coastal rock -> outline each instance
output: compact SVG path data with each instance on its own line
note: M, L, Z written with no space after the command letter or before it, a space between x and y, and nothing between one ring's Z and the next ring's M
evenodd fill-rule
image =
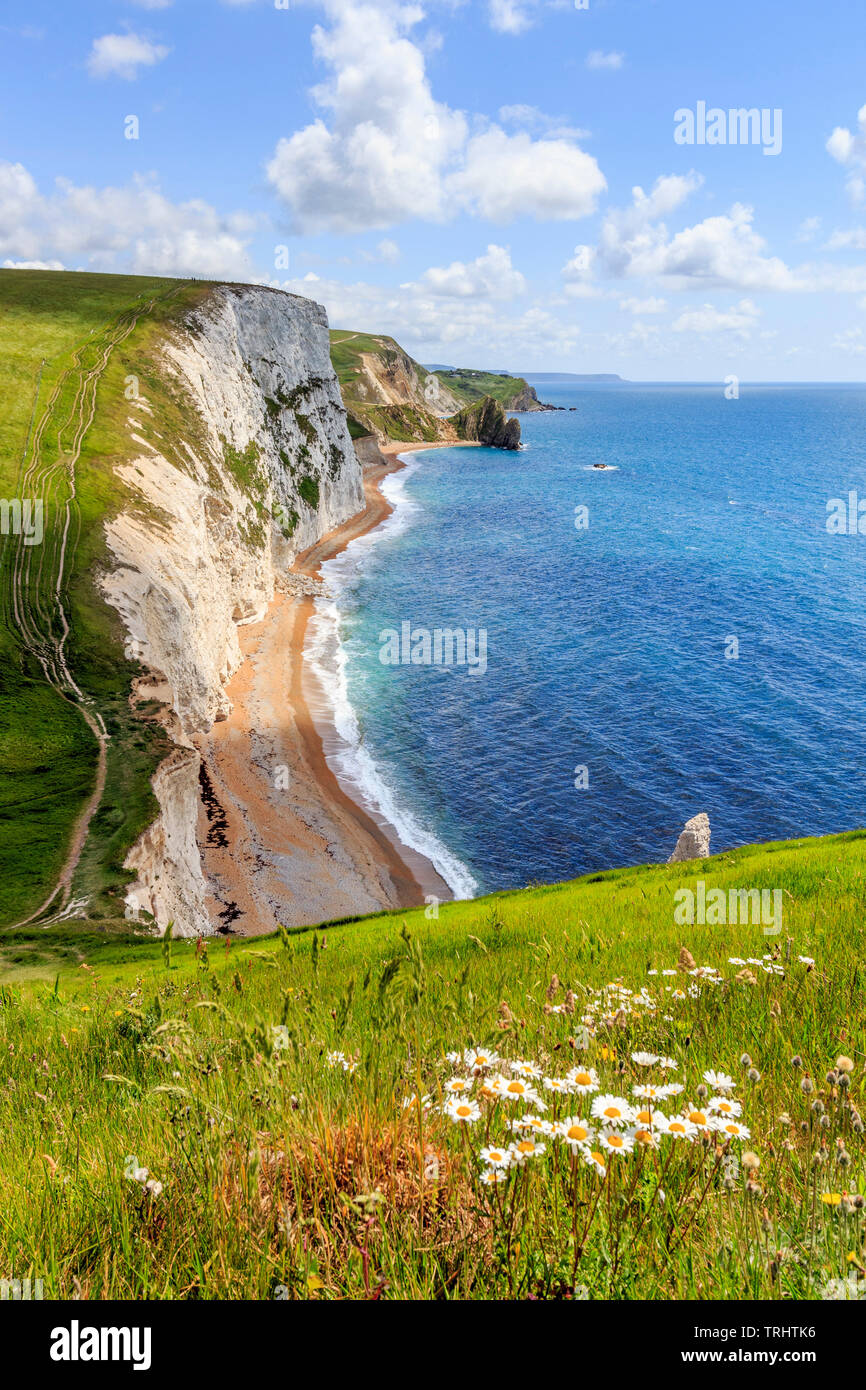
M365 507L362 472L350 435L330 356L326 314L317 303L265 287L217 285L168 333L161 347L161 369L182 405L187 435L169 440L150 429L147 400L130 401L130 431L140 454L115 470L130 500L104 527L113 564L101 578L102 592L124 621L126 655L148 671L161 692L164 725L176 747L151 779L160 814L131 849L125 865L137 875L127 892L127 914L134 919L145 910L162 930L171 919L179 936L211 931L205 900L206 887L197 850L199 738L231 712L225 686L241 662L238 626L262 620L278 586L309 591L299 577L287 577L296 555Z
M525 383L514 397L506 403L509 411L522 413L527 412L552 411L564 409L554 405L541 402L538 398L535 388Z
M460 438L475 441L489 446L511 450L519 450L521 434L519 421L508 419L501 405L489 395L481 400L459 412L453 419L453 424Z
M667 862L671 863L709 857L710 849L710 823L706 813L701 812L686 822L683 830L680 834L673 852Z

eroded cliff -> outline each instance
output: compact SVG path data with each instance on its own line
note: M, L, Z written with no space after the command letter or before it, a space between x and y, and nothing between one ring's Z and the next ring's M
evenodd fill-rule
M137 455L117 468L127 501L105 525L114 564L101 579L102 591L124 620L127 652L146 672L136 683L135 698L142 709L157 708L176 748L152 778L160 815L133 846L125 865L137 875L127 892L127 914L187 934L211 932L196 833L199 810L199 739L230 711L224 687L241 662L238 626L262 618L294 556L364 507L361 474L331 362L325 311L312 301L262 287L218 285L170 329L161 348L161 367L186 425L168 448L164 422L155 416L145 390L132 392L127 422Z

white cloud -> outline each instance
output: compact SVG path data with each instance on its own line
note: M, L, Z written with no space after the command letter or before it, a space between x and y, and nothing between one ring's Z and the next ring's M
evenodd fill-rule
M50 261L56 256L91 269L172 275L248 278L252 271L246 250L255 224L246 214L222 215L200 199L175 205L162 194L153 178L138 177L122 188L78 186L59 178L51 194L42 194L33 178L23 165L0 162L0 255L17 260Z
M686 311L677 318L672 325L674 332L692 332L704 335L726 332L733 333L742 340L748 339L760 316L760 311L750 299L745 299L725 310L719 310L709 303L695 309Z
M857 113L858 128L856 134L844 127L836 127L826 142L826 148L830 156L849 171L845 186L854 202L862 202L866 193L866 104Z
M822 219L817 216L813 216L806 219L801 223L798 229L796 239L799 242L810 242L816 237L820 230L822 223Z
M861 250L866 249L866 227L856 227L851 229L834 231L826 243L825 249L832 250L846 249Z
M534 141L525 131L509 135L495 125L470 135L467 117L433 98L421 48L407 36L423 16L419 8L357 0L324 0L332 27L313 29L313 52L331 70L327 80L312 90L313 100L328 115L279 140L266 171L272 186L291 210L296 227L303 232L353 232L413 219L443 221L464 210L501 222L523 214L552 219L579 217L591 212L606 183L595 159L582 151L564 134Z
M866 354L866 343L864 343L864 334L862 328L853 328L836 334L832 345L835 349L852 356L860 356Z
M17 261L8 259L3 261L3 269L10 269L51 270L64 270L65 267L62 262L56 260L48 261L30 260Z
M635 315L642 314L658 314L663 312L667 306L665 298L651 297L640 299L633 297L622 298L619 302L620 308Z
M600 50L593 50L587 55L585 66L591 70L618 70L622 68L624 60L624 53L615 51L607 52Z
M528 11L531 7L530 0L488 0L488 16L492 28L498 32L516 35L522 33L532 25L532 19Z
M87 61L88 70L92 76L99 78L117 76L127 80L134 80L138 75L139 68L154 65L166 57L170 50L134 33L121 34L108 34L94 40L92 49Z
M513 268L509 250L491 243L484 254L468 264L457 260L446 267L432 267L421 276L421 285L432 293L441 296L464 298L510 299L525 292L527 285L522 274Z
M660 177L649 195L637 186L631 208L610 212L603 223L598 254L609 273L616 276L661 278L677 288L694 288L697 284L754 291L803 289L807 286L778 258L764 255L765 241L752 229L753 209L736 203L728 214L713 216L670 236L662 217L675 210L702 182L694 173L684 176Z
M471 139L467 144L463 169L448 179L447 186L462 206L496 222L508 222L521 215L531 215L537 220L568 220L581 218L593 212L599 195L607 185L595 159L565 140L550 138L534 140L526 133L509 135L495 126Z

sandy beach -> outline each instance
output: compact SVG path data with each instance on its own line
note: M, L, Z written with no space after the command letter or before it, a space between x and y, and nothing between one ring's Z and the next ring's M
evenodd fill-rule
M208 908L217 927L246 935L357 914L418 905L430 894L444 901L453 895L428 859L401 844L394 828L379 816L362 808L345 792L328 765L323 737L328 738L328 704L303 660L307 625L314 611L314 597L279 592L262 621L242 628L240 636L244 660L226 689L233 707L228 719L216 724L202 743L202 798L198 834L208 892ZM396 455L427 448L455 446L393 443L381 448L388 461L365 470L366 509L297 558L293 572L317 580L323 563L341 552L351 541L380 525L393 510L379 488L384 477L404 466Z

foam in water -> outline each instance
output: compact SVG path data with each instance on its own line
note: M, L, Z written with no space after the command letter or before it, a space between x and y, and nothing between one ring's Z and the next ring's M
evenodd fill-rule
M341 619L340 601L354 585L379 541L401 534L422 509L405 496L405 481L420 467L413 455L400 456L406 468L385 478L380 490L394 509L382 525L351 541L345 550L322 565L321 573L334 599L317 599L305 642L305 661L316 677L325 698L336 735L335 743L325 749L326 759L339 780L367 811L384 818L395 830L402 844L427 857L457 899L472 898L478 885L466 866L431 832L424 829L411 810L404 806L363 742L357 717L349 697L347 673L348 656L340 635Z

